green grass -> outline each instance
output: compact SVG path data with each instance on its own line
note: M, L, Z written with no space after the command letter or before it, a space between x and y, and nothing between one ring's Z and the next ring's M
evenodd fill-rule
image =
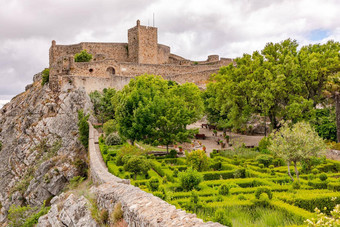
M137 144L144 148L146 151L162 151L166 152L167 151L166 148L160 148L146 144L145 144L141 142L137 142Z

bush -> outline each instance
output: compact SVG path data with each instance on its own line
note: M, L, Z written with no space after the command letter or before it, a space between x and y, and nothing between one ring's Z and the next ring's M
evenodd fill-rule
M203 171L208 169L209 167L209 163L208 158L203 150L196 150L186 154L186 156L188 165L197 170L198 171Z
M330 190L336 191L340 191L340 182L332 182L328 183L327 189L328 188Z
M219 188L219 194L222 195L229 195L230 191L230 186L225 184L222 184Z
M109 120L103 124L103 131L107 137L108 134L109 135L114 132L117 132L117 124L115 120L113 119L111 119Z
M213 221L218 222L223 225L230 227L232 227L232 223L227 217L227 215L226 215L224 210L222 209L218 209L215 213L214 218L213 216Z
M202 175L195 170L191 168L189 168L185 171L187 172L183 172L179 173L179 180L182 188L187 191L190 191L195 188L201 183L203 179Z
M168 156L170 158L176 158L177 156L177 151L175 149L171 149L173 150L170 150L170 152Z
M272 164L273 158L271 155L267 155L263 154L264 155L259 155L256 159L257 162L264 165L266 167L267 167Z
M158 178L154 177L152 177L148 182L148 188L152 191L157 191L159 187L160 183Z
M339 226L340 224L340 204L339 204L335 206L335 208L330 212L332 216L328 217L318 209L316 207L315 212L317 214L317 218L307 219L305 222L305 224L306 222L308 227L327 226Z
M299 182L298 181L294 181L292 185L292 188L295 189L300 189L301 186Z
M261 188L257 188L255 192L255 195L256 199L260 199L260 197L262 193L266 193L267 194L269 199L272 199L272 193L270 189L265 187L259 187Z
M111 135L110 133L108 137L107 135L106 142L105 140L106 145L110 146L114 145L118 145L122 144L122 141L119 135L115 133L111 133Z
M148 160L141 156L138 156L134 155L129 158L128 161L126 161L124 165L124 169L127 171L133 172L136 180L137 174L140 173L146 174L147 172L150 168L150 164ZM122 159L124 163L124 159L126 156Z
M316 175L319 173L319 170L315 168L313 170L312 168L312 172L315 176Z
M326 181L327 179L328 178L326 173L322 173L319 175L319 179L322 181Z
M86 149L88 148L89 132L89 125L87 121L89 117L89 115L86 115L85 117L83 110L79 110L78 113L78 120L79 138L80 141Z
M42 80L41 84L42 86L46 84L47 83L49 83L49 68L45 68L42 72Z
M89 62L92 58L92 54L89 54L85 48L84 50L83 50L79 53L75 54L74 58L75 62Z
M271 142L270 137L264 137L260 140L259 145L259 150L260 152L264 150L268 150L266 149L270 146Z

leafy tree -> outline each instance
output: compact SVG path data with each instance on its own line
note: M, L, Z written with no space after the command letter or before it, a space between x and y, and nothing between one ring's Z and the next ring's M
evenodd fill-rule
M334 108L330 109L331 108L326 108L322 109L317 109L315 112L315 118L311 122L319 136L323 138L328 140L335 141L337 140L337 127L335 121L335 117Z
M42 84L41 82L42 86L49 82L49 68L45 68L42 72Z
M89 132L89 125L87 121L89 117L89 115L85 115L83 111L84 110L80 110L79 112L78 110L78 120L79 138L80 142L83 144L86 149L88 148Z
M90 93L90 97L93 104L94 109L94 113L98 119L100 119L102 123L114 118L115 116L115 109L112 100L116 94L116 90L113 88L106 88L101 92L95 91Z
M75 62L89 62L92 58L92 54L89 54L85 48L84 50L83 50L79 53L75 54L74 57Z
M182 188L187 191L191 191L192 189L197 188L199 184L203 181L203 176L195 170L191 168L189 168L184 172L180 172L179 175L179 180Z
M212 75L211 80L204 95L205 101L205 108L209 121L219 122L221 121L230 126L236 128L240 127L246 123L252 115L257 114L269 119L274 130L280 126L278 122L280 119L291 120L295 123L302 120L308 120L314 117L314 109L316 105L324 101L323 91L330 76L339 71L339 43L330 41L325 44L319 44L304 46L299 51L297 41L288 39L278 43L268 43L261 52L255 51L252 55L246 54L239 58L235 59L236 66L232 64L221 68L217 74Z
M186 154L187 164L197 171L203 171L208 169L209 167L209 163L208 158L204 151L202 150L195 150L188 153Z
M151 168L150 165L149 161L144 157L143 156L139 156L133 155L134 156L130 157L126 164L124 165L124 169L127 171L133 172L135 180L136 180L137 174L141 173L146 174L149 169Z
M135 78L116 95L113 102L116 108L116 117L119 127L119 132L125 137L129 139L133 142L137 140L141 140L147 143L154 143L166 145L168 151L168 146L173 143L187 141L189 136L193 134L196 130L187 130L186 126L196 121L201 114L203 105L200 97L198 88L189 84L185 84L185 93L181 92L181 85L170 83L158 76L150 75L143 75ZM188 95L195 97L195 99L191 99Z
M304 122L299 122L290 127L286 122L279 131L272 133L272 142L269 148L273 153L282 158L287 162L288 168L288 173L293 182L294 180L290 172L290 163L293 162L296 175L298 182L299 180L299 173L297 167L298 162L307 160L312 157L316 157L322 155L326 150L326 146L323 140L317 134L309 124Z
M103 132L106 134L104 135L108 135L112 133L117 131L117 124L116 120L112 119L109 120L103 124Z
M110 146L114 145L118 145L122 144L122 141L119 135L115 133L110 133L112 134L108 135L105 141L106 145Z

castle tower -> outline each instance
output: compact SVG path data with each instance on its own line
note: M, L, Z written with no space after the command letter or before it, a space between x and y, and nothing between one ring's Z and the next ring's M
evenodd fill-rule
M128 49L129 61L134 62L141 64L158 64L158 48L157 27L141 26L139 20L137 20L137 25L134 27L128 30Z

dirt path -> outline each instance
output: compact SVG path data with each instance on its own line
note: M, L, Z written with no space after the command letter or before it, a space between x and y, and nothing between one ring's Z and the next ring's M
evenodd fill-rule
M206 129L201 127L201 123L207 123L203 121L199 121L195 123L188 126L188 128L199 128L199 134L205 134L206 138L205 140L201 139L201 140L193 140L191 141L195 144L194 145L193 149L201 149L204 144L206 147L206 152L207 154L211 153L214 149L221 149L221 146L217 144L216 140L224 140L223 137L223 133L222 131L218 131L217 136L213 136L213 130ZM230 136L230 141L232 141L239 144L245 143L246 146L258 146L259 141L265 136L259 135L244 135L232 133L227 132L229 133L226 134ZM232 147L228 147L228 144L224 149L232 149ZM202 143L201 147L198 142L199 141Z

